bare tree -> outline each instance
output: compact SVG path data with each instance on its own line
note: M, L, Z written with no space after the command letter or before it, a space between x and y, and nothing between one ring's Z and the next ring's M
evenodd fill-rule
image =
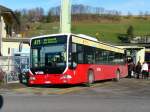
M35 22L40 21L41 21L44 16L44 12L43 8L33 8L35 9L30 9L28 12L28 17L29 21Z
M144 16L145 17L147 18L150 14L149 11L145 11Z
M144 14L141 10L139 13L139 18L143 18L144 16Z
M49 10L46 17L46 22L51 22L52 20L52 12L53 11Z
M128 11L127 18L129 18L133 16L131 12Z

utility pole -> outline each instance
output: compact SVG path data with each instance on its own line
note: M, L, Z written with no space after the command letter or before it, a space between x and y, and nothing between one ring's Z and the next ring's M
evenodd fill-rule
M61 7L60 22L60 33L71 33L71 0L61 0Z

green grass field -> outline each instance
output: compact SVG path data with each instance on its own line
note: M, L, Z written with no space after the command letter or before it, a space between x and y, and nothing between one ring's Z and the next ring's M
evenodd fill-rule
M120 41L118 38L118 34L126 34L127 29L131 24L134 28L134 33L136 36L145 35L150 35L150 22L149 18L148 20L132 18L128 19L127 19L124 18L119 21L111 22L113 21L98 22L88 21L76 22L72 22L72 33L81 34L86 34L92 36L97 36L100 40L108 42L116 43L120 43ZM28 32L29 37L34 36L42 35L46 34L50 34L59 33L59 23L33 23L32 25L31 23L31 28Z

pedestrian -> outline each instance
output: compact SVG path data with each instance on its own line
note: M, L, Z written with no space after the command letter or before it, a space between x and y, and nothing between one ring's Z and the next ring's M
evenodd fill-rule
M149 74L148 69L148 65L145 61L142 66L142 70L141 68L142 74L142 78L147 79L148 79Z
M135 68L136 76L136 77L138 80L141 73L141 64L139 60Z
M131 78L134 76L134 72L135 66L133 62L133 61L129 63L128 66L128 77Z

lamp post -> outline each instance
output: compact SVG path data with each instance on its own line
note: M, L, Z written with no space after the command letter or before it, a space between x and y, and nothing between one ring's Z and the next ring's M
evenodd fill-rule
M61 7L60 22L60 33L71 33L71 0L61 0Z

